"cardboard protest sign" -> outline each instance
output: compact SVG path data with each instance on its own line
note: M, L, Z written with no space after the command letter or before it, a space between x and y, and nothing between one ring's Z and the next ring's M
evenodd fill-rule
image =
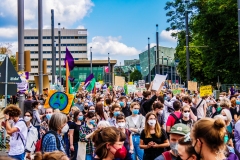
M129 85L127 86L128 90L128 93L131 93L129 92L134 93L136 90L136 85Z
M210 85L206 85L208 86L201 86L200 89L200 95L201 97L211 95L212 93L212 86Z
M160 86L162 83L163 82L166 80L167 76L168 75L162 75L156 74L154 80L153 81L152 90L158 90Z
M197 91L197 82L189 81L188 82L188 90L193 91Z
M125 77L117 76L115 76L115 86L119 86L124 87L125 81Z

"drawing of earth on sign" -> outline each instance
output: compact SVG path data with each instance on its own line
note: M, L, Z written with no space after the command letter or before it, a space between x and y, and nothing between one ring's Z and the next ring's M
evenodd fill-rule
M65 93L61 92L55 92L50 98L49 103L50 107L54 109L59 109L61 111L65 109L68 104L68 97Z

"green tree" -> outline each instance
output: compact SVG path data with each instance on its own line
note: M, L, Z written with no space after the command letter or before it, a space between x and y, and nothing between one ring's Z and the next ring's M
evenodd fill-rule
M134 73L133 71L130 75L130 81L137 81L142 79L142 77L141 72L140 72L136 69L135 68Z

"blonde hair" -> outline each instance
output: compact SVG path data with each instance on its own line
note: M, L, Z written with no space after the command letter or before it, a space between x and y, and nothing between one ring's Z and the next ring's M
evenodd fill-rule
M231 113L228 109L224 109L220 112L222 113L223 111L225 113L227 118L226 123L227 127L229 125L232 120L232 116Z
M139 103L135 102L134 102L133 103L132 102L130 106L131 110L135 105L138 105L140 107Z
M188 105L184 105L181 109L181 111L184 111L185 107L186 108L190 109L190 106Z
M225 98L222 98L220 102L220 106L227 109L230 109L231 105L231 103L229 99L224 97Z
M55 151L51 152L45 152L43 155L41 152L37 152L34 157L34 160L69 160L66 154L60 151Z
M149 112L146 116L145 126L144 130L145 136L145 138L152 138L150 132L150 127L148 123L148 120L151 115L154 115L156 119L155 132L156 137L160 138L161 136L161 128L158 122L156 114L152 113L154 112Z

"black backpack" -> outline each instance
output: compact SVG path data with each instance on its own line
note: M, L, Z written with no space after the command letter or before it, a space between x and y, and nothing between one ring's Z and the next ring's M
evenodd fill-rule
M175 119L174 125L178 123L181 123L180 118L181 120L182 114L179 119L174 113L169 114Z

